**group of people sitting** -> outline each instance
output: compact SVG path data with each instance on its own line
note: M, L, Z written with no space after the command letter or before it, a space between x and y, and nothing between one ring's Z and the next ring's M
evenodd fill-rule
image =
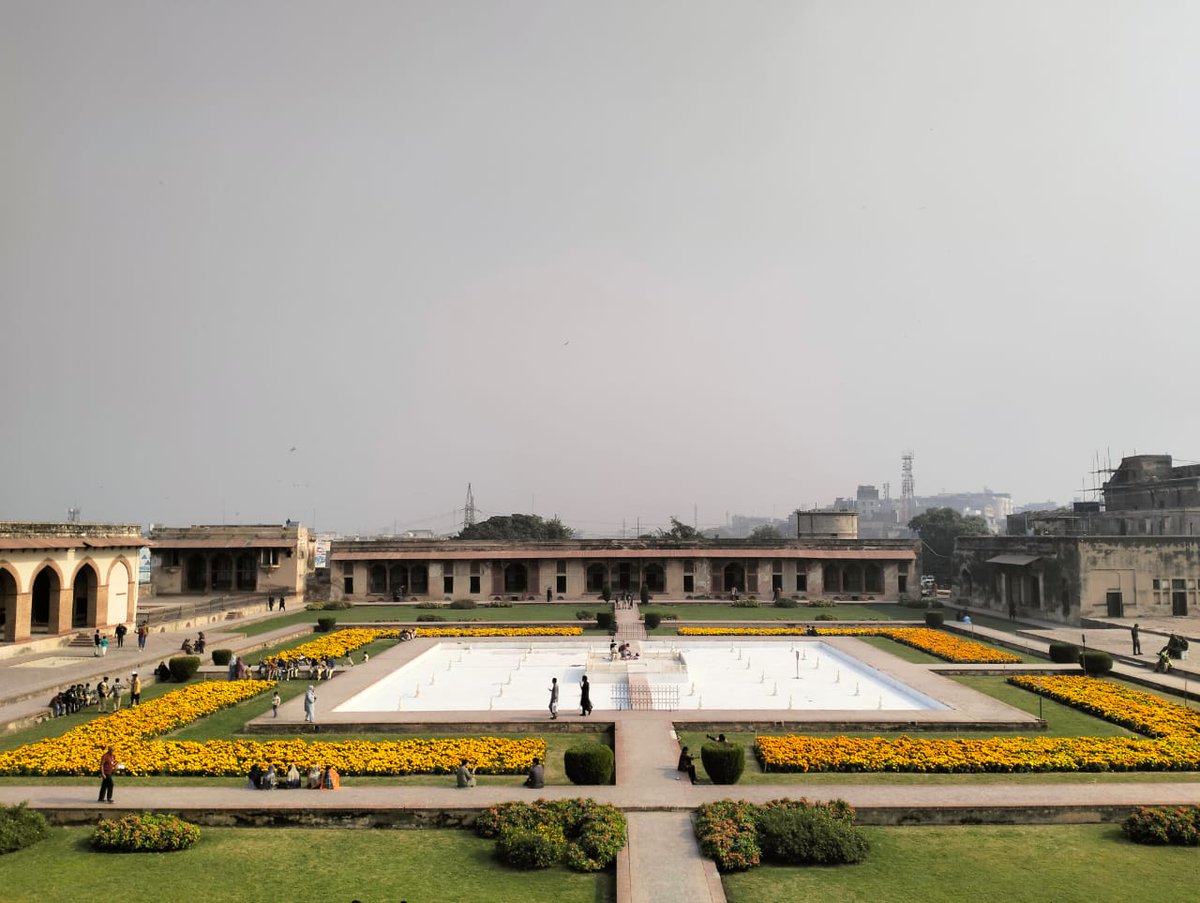
M638 652L634 651L628 642L622 643L618 646L615 640L610 641L610 660L615 661L619 659L623 661L630 660L635 660L640 657Z
M205 651L206 643L205 635L203 631L199 631L197 639L194 644L190 639L185 638L181 646L181 649L185 655L201 654Z
M1168 643L1158 651L1156 664L1154 670L1159 673L1168 673L1171 669L1173 659L1177 660L1185 657L1185 653L1190 645L1188 639L1173 634L1169 634Z
M282 680L303 679L312 681L327 680L333 676L336 665L333 659L310 659L302 656L294 660L272 660L260 662L253 670L253 677L275 681ZM353 660L347 655L347 664L353 666Z
M285 771L282 765L269 764L264 771L257 763L251 766L248 775L248 788L260 790L287 789L299 789L303 786L307 789L336 790L340 788L340 773L331 765L326 765L323 769L313 764L304 777L294 762Z
M57 717L78 712L98 701L98 696L89 684L75 684L55 694L49 702L52 717Z

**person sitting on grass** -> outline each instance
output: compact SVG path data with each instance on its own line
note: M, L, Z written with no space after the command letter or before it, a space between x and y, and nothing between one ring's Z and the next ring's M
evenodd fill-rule
M286 779L286 785L288 789L299 789L301 781L301 775L295 763L291 763L287 772Z
M332 765L327 765L321 777L321 790L336 790L340 788L340 775Z
M538 757L534 757L524 784L525 787L536 789L540 789L544 787L544 769Z
M315 764L310 767L307 776L307 789L319 789L321 785L322 774L320 768Z
M458 788L468 788L476 786L476 780L474 771L470 768L466 759L463 759L458 768L456 774Z

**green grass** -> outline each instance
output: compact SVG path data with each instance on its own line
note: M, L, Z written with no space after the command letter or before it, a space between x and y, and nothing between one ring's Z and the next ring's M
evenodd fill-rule
M261 903L265 901L411 901L521 901L525 903L594 903L616 898L612 873L584 874L561 868L528 872L509 869L493 861L493 843L464 830L394 830L201 828L201 842L191 850L176 853L112 855L92 852L88 846L89 828L58 828L41 844L0 858L0 883L6 903L156 903L185 900L219 900L223 903Z
M722 876L729 903L759 903L772 900L819 900L823 903L960 903L964 901L1002 901L1006 903L1095 903L1105 901L1183 900L1196 880L1197 852L1191 848L1139 846L1124 839L1116 825L1066 825L1062 826L982 826L863 828L872 846L866 863L839 867L760 867L746 873Z
M750 609L721 603L679 603L651 604L641 608L643 614L650 611L675 615L677 620L690 622L703 621L779 621L787 623L804 623L816 620L818 615L831 615L834 619L855 621L868 620L923 620L923 613L891 604L835 604L823 607L809 606L803 603L795 608L776 608L768 601Z
M369 626L373 623L416 623L419 616L436 615L448 621L468 621L481 623L562 621L576 623L575 613L580 610L595 611L604 609L604 605L595 601L579 601L558 603L525 603L502 608L451 609L447 606L435 610L418 608L412 605L381 605L357 606L345 610L313 611L301 610L240 624L232 624L227 627L229 631L251 636L294 625L313 624L321 617L335 617L339 627ZM437 627L437 621L422 626Z

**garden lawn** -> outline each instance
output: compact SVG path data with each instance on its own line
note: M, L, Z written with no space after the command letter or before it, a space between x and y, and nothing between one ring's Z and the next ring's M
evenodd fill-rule
M595 601L578 601L558 603L520 603L501 608L478 607L474 609L452 609L447 606L437 609L418 608L413 605L378 605L358 606L342 610L316 611L301 610L242 624L232 624L225 627L228 631L250 636L297 624L315 624L319 617L336 617L338 628L395 623L415 624L420 616L436 615L447 622L460 621L475 621L488 624L499 622L545 622L556 621L577 623L576 612L582 609L594 613L598 610L606 610L604 603ZM438 626L436 621L423 626Z
M964 901L1002 901L1006 903L1097 903L1101 901L1184 900L1194 891L1198 854L1194 848L1141 846L1125 840L1118 827L1110 825L1075 825L1067 826L976 826L863 828L872 848L864 864L835 867L759 867L749 872L722 876L729 903L757 903L774 900L819 900L823 903L960 903Z
M201 828L201 842L191 850L165 854L105 854L92 852L87 844L90 828L56 828L46 842L0 858L0 883L6 903L161 903L165 900L218 900L222 903L259 903L273 901L482 901L590 903L615 899L614 883L611 873L585 874L559 868L528 872L510 869L493 861L494 843L465 830L303 829Z
M707 621L804 623L811 622L821 623L815 619L821 614L838 621L884 621L903 620L923 623L923 612L904 608L894 604L835 604L821 607L802 604L795 608L776 608L768 601L752 608L736 607L727 603L697 603L691 602L658 604L654 603L641 607L642 614L649 612L675 616L675 621L664 621L662 626L671 628L671 634L679 621L697 625Z

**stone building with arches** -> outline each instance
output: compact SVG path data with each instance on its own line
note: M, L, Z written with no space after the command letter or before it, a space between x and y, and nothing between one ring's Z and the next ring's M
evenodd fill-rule
M146 544L137 525L25 522L0 522L0 642L19 643L40 637L65 635L75 631L99 629L134 623L137 615L139 550Z
M154 548L151 582L155 595L207 595L272 594L303 595L306 579L312 569L312 540L308 527L289 521L281 525L195 525L188 527L153 527L149 534Z
M814 599L834 596L895 599L919 590L916 545L906 540L797 539L754 545L745 540L714 540L692 543L645 541L592 540L539 543L385 539L379 540L335 540L330 548L332 598L357 601L388 597L427 600L543 596L548 588L553 596L569 599L597 596L607 584L615 592L638 592L644 583L652 594L671 598L738 593L770 598L777 592Z

